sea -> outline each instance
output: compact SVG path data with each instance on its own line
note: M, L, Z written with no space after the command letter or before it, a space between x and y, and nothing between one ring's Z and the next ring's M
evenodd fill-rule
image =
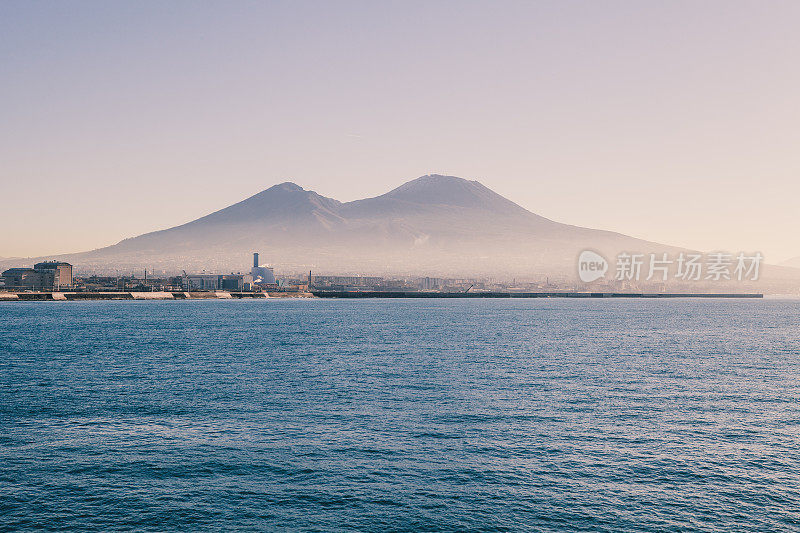
M705 299L643 300L530 299L388 300L269 299L251 300L32 302L0 302L0 530L123 531L800 531L800 301Z

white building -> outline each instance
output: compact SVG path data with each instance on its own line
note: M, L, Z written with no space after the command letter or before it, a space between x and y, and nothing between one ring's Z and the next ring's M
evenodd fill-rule
M251 270L251 274L253 278L252 284L276 284L273 268L265 265L259 265L259 255L257 252L253 254L253 266Z

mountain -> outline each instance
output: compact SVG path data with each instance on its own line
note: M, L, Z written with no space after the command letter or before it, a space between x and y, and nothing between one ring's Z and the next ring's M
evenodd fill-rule
M780 264L783 266L795 268L800 268L800 256L793 258L786 261Z
M477 182L450 176L425 175L377 197L343 203L288 182L276 185L238 203L179 226L126 239L117 244L97 250L57 257L75 264L78 270L102 272L148 268L170 272L189 271L247 271L253 250L282 271L313 271L351 273L412 273L432 275L519 275L574 270L576 256L587 247L611 255L623 250L645 253L650 251L673 252L677 249L611 232L584 228L556 222L532 213Z

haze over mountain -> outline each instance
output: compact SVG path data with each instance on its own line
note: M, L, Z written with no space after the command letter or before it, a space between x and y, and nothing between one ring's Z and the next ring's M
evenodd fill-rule
M785 266L795 268L800 268L800 256L798 256L781 263L782 266Z
M554 274L574 270L578 252L589 247L609 255L624 250L644 253L650 251L669 252L677 249L610 232L579 227L548 220L527 210L476 182L450 176L428 175L410 181L384 195L343 203L288 182L276 185L238 203L179 226L126 239L115 245L87 252L58 256L84 271L107 272L148 268L166 272L195 271L243 271L249 268L251 252L259 250L262 258L282 271L306 271L351 273L445 275L513 275Z

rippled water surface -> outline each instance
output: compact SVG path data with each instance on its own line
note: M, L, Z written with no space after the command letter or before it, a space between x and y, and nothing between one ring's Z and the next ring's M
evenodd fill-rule
M347 300L265 301L79 302L0 303L0 525L3 529L270 530L452 530L767 531L800 529L800 302L765 300Z

